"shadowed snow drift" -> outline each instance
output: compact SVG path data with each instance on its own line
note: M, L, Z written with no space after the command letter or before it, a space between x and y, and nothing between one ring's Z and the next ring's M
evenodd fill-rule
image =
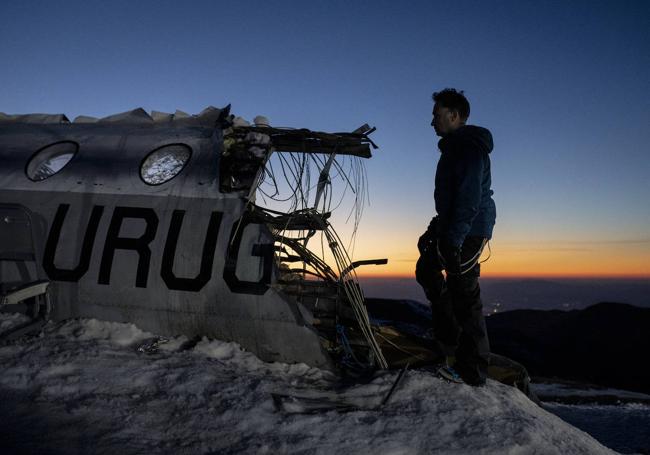
M584 433L534 404L520 391L491 380L482 388L447 383L423 371L408 371L388 404L376 411L330 412L312 415L289 415L276 411L270 394L277 392L329 390L336 378L329 372L301 364L265 363L236 344L202 339L192 342L184 337L162 339L128 324L82 319L47 325L40 336L0 346L0 394L4 403L0 410L0 444L5 452L89 453L270 453L339 453L416 454L423 453L476 454L540 453L549 454L605 454L614 453ZM390 388L397 372L381 372L368 383L349 387L345 394L354 399L377 400ZM0 313L0 327L7 328L18 322L19 317Z

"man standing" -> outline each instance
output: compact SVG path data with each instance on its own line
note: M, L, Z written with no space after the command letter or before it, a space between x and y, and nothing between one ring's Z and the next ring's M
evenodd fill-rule
M434 347L441 358L455 356L456 362L452 367L444 363L438 373L452 380L459 376L465 383L476 386L485 385L489 355L489 346L478 281L480 274L479 258L486 242L491 238L496 216L495 204L492 198L490 162L489 154L493 148L492 134L485 128L466 124L470 111L470 106L462 91L448 88L433 94L434 107L431 125L441 138L438 144L441 153L436 170L434 199L437 214L417 244L421 254L416 267L416 278L431 303L433 316ZM441 272L446 270L446 279Z

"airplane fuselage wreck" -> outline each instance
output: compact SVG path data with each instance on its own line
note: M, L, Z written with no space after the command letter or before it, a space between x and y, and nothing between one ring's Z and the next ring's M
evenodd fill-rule
M190 118L153 118L140 110L91 122L69 122L60 116L0 116L0 286L5 291L26 282L48 280L53 320L82 316L137 324L140 328L164 335L206 336L235 341L267 361L300 362L331 369L340 350L340 326L349 328L348 338L368 352L372 351L363 329L363 318L349 301L361 292L350 272L354 264L337 272L309 252L306 240L316 232L327 230L327 213L314 209L281 213L265 210L255 205L255 190L272 152L319 153L326 158L338 155L370 157L368 128L352 133L325 134L302 130L282 130L261 126L236 126L227 110L211 109ZM323 158L321 170L331 167ZM290 267L301 262L299 270Z

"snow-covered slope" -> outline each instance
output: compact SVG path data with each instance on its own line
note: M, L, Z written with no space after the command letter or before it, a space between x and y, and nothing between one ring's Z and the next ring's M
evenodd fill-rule
M331 389L334 379L329 373L303 365L272 364L264 363L235 344L204 339L195 344L182 337L169 340L147 354L138 349L157 339L132 325L88 320L78 320L47 326L42 337L0 347L0 444L5 450L56 453L289 453L329 454L338 453L411 454L432 453L455 454L596 454L614 453L586 434L532 403L519 390L491 381L481 389L446 383L423 371L409 371L388 404L379 410L363 410L343 413L332 411L316 414L286 414L275 409L271 392L309 391ZM397 372L379 373L370 383L351 387L344 393L353 400L378 403L392 384ZM17 316L0 315L1 330L20 322Z

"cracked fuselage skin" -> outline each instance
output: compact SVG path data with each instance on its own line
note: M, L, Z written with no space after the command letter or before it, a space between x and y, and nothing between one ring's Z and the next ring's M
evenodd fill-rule
M15 248L32 250L20 260L0 260L0 283L6 286L25 280L50 279L54 320L81 317L133 323L143 329L162 335L206 336L237 342L266 361L299 362L332 369L332 360L320 342L319 334L312 326L313 314L293 296L286 295L274 285L279 277L273 249L274 240L268 226L247 216L245 192L220 192L219 172L223 149L222 130L206 123L188 121L160 123L76 123L35 124L15 122L0 123L0 255ZM184 170L167 182L156 186L145 184L140 175L140 166L151 151L169 144L183 144L192 150ZM61 171L41 181L31 181L26 172L27 164L39 149L64 140L78 145L78 152Z

